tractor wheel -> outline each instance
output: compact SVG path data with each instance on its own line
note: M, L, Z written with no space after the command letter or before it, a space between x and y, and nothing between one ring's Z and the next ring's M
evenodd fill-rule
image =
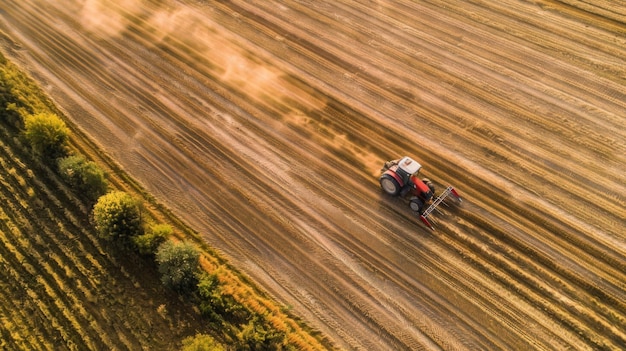
M435 186L433 182L429 179L427 178L423 178L422 180L429 188L431 192L435 195Z
M392 176L389 174L383 174L380 178L380 184L382 189L388 194L392 196L396 196L400 193L401 187L397 180Z
M421 214L424 205L422 201L418 198L416 197L412 197L409 203L410 208L415 212Z

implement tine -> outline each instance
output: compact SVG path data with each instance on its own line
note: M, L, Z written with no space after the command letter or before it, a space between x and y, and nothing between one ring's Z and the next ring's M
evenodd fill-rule
M447 206L450 206L444 201L451 195L460 201L460 197L456 191L452 186L448 186L432 203L432 204L421 213L420 218L425 225L430 229L435 230L433 223L436 223L436 221L429 217L432 212L436 211L440 214L444 214L437 207L443 203Z

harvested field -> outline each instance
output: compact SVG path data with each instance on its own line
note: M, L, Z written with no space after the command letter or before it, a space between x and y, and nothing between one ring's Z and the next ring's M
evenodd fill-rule
M6 1L0 1L0 22L6 54L34 75L73 121L138 181L272 295L342 348L370 350L438 349L569 349L592 350L626 349L626 8L613 1L540 0L404 1L226 1L122 0ZM406 154L417 158L440 188L453 183L466 200L461 207L445 209L434 232L426 230L404 204L382 195L376 180L383 162Z

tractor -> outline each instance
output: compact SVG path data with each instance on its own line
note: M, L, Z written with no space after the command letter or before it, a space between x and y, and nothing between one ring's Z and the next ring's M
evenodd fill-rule
M429 218L430 214L447 198L452 195L459 203L461 199L457 192L452 186L448 186L444 192L438 196L435 195L435 187L432 181L427 178L419 179L419 173L422 167L420 163L406 156L401 159L385 162L379 180L382 190L390 196L403 198L407 200L412 211L419 215L421 221L429 228L435 230Z

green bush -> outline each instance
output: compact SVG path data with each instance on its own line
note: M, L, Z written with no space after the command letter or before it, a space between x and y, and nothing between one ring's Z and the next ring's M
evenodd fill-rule
M247 325L245 325L239 335L239 338L241 343L237 348L237 350L244 351L269 350L283 350L285 347L285 334L270 327L268 323L261 317L255 317L249 321Z
M24 136L34 153L45 161L50 162L56 161L57 158L64 157L67 153L67 145L69 138L69 130L62 119L55 114L47 113L39 113L26 116L24 123L25 125Z
M32 113L29 102L25 97L31 96L33 94L23 94L20 88L24 88L25 84L25 80L22 74L8 61L0 53L0 114L2 121L19 128L23 127L22 117Z
M133 243L131 239L136 236L142 234L142 228L141 207L139 201L135 199L127 193L120 191L114 191L100 197L94 207L93 212L93 218L96 229L101 237L115 242L125 247L130 247Z
M203 274L199 280L198 287L198 291L200 299L199 306L201 313L211 321L217 329L224 323L224 316L228 308L226 301L224 300L219 287L219 282L216 275L212 274Z
M13 86L12 82L7 79L5 70L0 70L0 112L1 120L3 121L10 122L7 124L13 125L17 127L21 127L21 117L20 110L25 112L23 107L20 109L16 103L16 97L12 94Z
M214 340L211 336L204 334L198 334L193 337L188 337L183 340L183 346L181 351L225 351L225 348Z
M54 106L41 90L39 86L0 53L0 112L1 120L20 129L23 128L23 118L28 115L41 112L54 111Z
M59 159L58 164L58 170L61 176L80 196L84 196L88 201L94 201L107 192L107 183L104 172L95 162L89 161L82 155L74 155Z
M199 261L200 253L196 246L187 242L176 243L171 240L168 240L160 245L157 250L155 259L158 264L158 269L161 274L162 281L165 286L181 293L189 293L193 291L198 282L197 275L199 271Z
M215 328L219 328L225 324L223 323L240 324L244 323L251 318L252 313L244 306L236 301L232 295L224 293L216 275L205 273L201 275L198 285L199 305L201 313L213 323Z
M140 235L133 238L133 240L140 254L148 255L155 254L159 246L163 243L170 237L173 232L172 227L166 224L156 224L151 226L145 234Z

